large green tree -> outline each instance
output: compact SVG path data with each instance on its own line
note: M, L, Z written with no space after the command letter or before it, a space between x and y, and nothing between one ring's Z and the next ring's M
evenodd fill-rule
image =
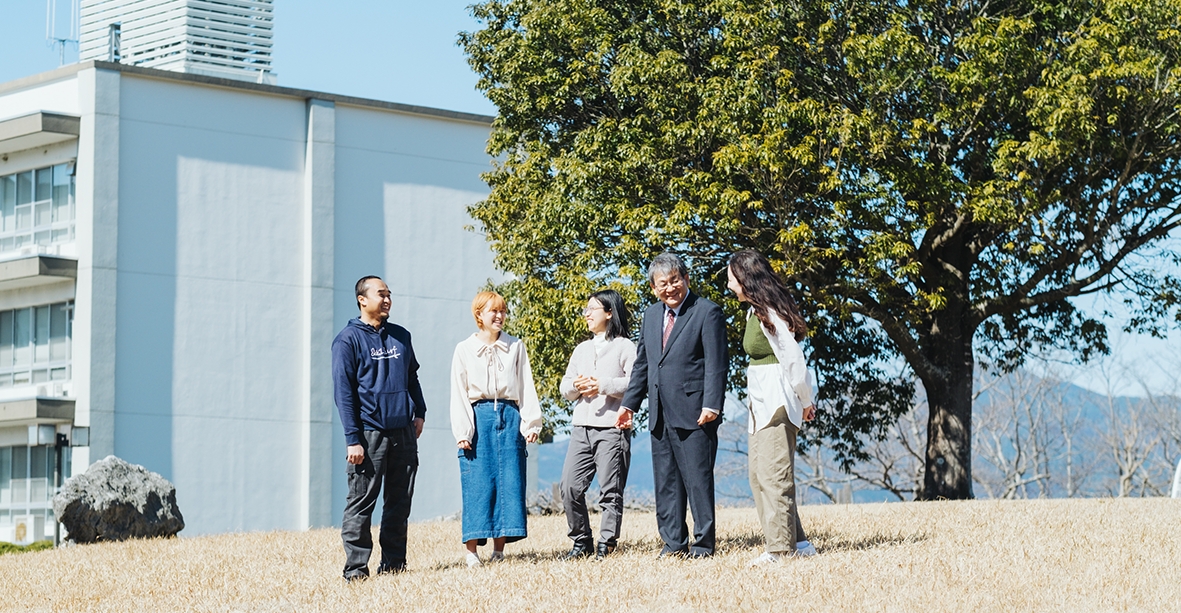
M514 305L515 329L528 338L544 394L557 406L556 384L573 346L585 333L575 312L588 292L605 284L620 288L636 306L647 300L644 264L664 249L688 256L695 290L725 303L733 322L734 372L739 370L739 306L724 296L726 255L745 246L762 251L796 286L811 326L810 359L821 375L822 419L815 432L848 461L914 400L913 377L921 381L930 409L923 497L971 497L972 374L977 364L1011 370L1035 352L1067 350L1080 360L1107 350L1105 325L1075 309L1072 298L1109 291L1130 300L1131 327L1158 332L1177 303L1176 262L1170 235L1180 222L1181 7L1179 0L795 0L493 0L472 7L484 29L460 37L485 93L499 109L489 146L497 167L486 175L492 194L471 209L512 280L502 286Z

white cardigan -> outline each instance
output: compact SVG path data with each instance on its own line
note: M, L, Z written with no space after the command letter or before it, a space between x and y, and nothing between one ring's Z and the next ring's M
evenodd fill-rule
M572 422L573 426L613 427L616 422L622 397L628 386L631 372L636 356L636 345L627 337L617 337L609 341L601 334L592 339L582 342L574 350L567 370L560 384L560 391L567 400L576 402L573 409ZM584 397L574 386L574 380L580 375L593 376L598 379L599 393L591 397Z
M787 323L773 310L768 309L768 314L776 329L775 333L769 332L760 320L759 325L766 336L779 363L749 366L747 370L751 415L749 422L749 432L754 432L767 426L780 406L785 406L788 417L797 428L803 425L803 408L813 404L813 391L803 352L791 332Z
M541 407L535 387L524 342L502 331L496 342L490 345L483 342L474 334L458 344L454 353L451 371L452 386L450 412L452 430L456 441L472 441L475 434L475 422L472 404L481 399L499 399L516 401L521 418L520 431L523 436L540 433L543 424Z

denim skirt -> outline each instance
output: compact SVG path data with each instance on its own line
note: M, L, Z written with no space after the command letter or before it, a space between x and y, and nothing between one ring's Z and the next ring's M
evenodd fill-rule
M472 449L458 451L462 492L462 541L504 538L510 543L527 537L525 495L526 454L524 437L520 433L521 417L515 402L503 400L480 400L473 404L475 431Z

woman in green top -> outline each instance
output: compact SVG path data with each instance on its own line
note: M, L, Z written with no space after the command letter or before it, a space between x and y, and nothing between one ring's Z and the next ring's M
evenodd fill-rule
M815 408L804 356L798 343L806 337L806 325L795 302L782 279L775 274L766 258L753 250L743 250L731 255L728 267L728 286L740 301L750 304L743 345L750 358L748 370L748 397L750 402L748 458L750 483L766 544L765 552L752 561L752 565L776 563L792 555L815 555L815 549L807 540L799 520L795 501L794 460L797 433L802 424L814 418Z

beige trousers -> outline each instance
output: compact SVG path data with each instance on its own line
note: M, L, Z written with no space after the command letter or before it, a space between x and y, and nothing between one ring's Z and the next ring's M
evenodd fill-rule
M750 485L765 538L767 553L794 553L796 543L807 540L798 516L795 495L794 468L794 458L798 428L788 420L785 408L780 406L767 426L750 435L748 446L749 474Z

